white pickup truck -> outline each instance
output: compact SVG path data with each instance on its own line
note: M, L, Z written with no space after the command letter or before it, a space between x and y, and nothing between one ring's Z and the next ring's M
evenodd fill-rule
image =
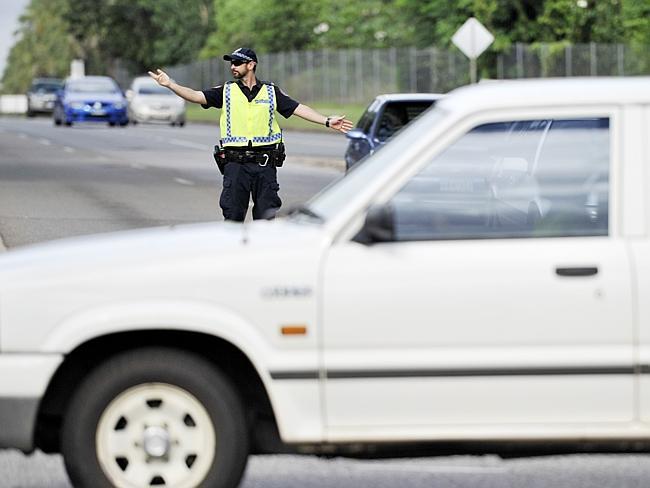
M234 487L239 482L249 453L308 447L311 452L406 442L607 439L648 439L650 433L650 78L576 79L488 83L456 90L344 177L286 218L249 224L217 223L145 230L66 240L9 251L0 257L0 446L63 453L71 481L79 487Z

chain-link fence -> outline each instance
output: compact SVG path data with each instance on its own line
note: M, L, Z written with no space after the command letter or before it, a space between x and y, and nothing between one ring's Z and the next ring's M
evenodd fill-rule
M424 49L411 48L331 50L286 52L259 55L258 78L275 82L293 97L304 102L325 101L333 103L366 103L378 94L394 92L445 92L470 82L469 60L455 48L447 50L432 47ZM518 78L584 76L613 76L650 74L650 51L647 46L631 47L620 44L592 44L575 45L517 44L508 50L497 54L489 51L478 59L480 78ZM232 79L228 64L221 57L168 68L168 73L179 83L199 89L217 85Z
M646 46L637 46L633 47L620 44L600 44L592 43L560 46L544 44L532 45L516 44L506 52L499 54L496 58L496 78L513 78L560 77L575 76L617 76L650 74L650 52Z
M293 97L305 102L326 101L338 103L365 103L380 93L399 92L445 92L469 82L469 64L467 58L458 51L448 51L437 49L394 48L366 50L358 49L285 52L259 55L257 78L274 82ZM200 61L167 69L168 74L180 83L197 88L203 88L220 84L232 78L229 64L219 58Z

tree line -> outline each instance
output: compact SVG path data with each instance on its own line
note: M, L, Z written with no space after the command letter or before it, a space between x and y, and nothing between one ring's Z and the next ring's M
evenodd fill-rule
M4 92L25 92L32 78L38 76L66 77L72 58L85 59L87 74L111 74L120 66L135 74L160 66L166 66L219 56L241 46L253 47L258 53L319 49L449 46L452 35L468 17L474 16L496 36L491 51L498 52L507 49L514 43L622 43L640 46L650 45L650 0L454 0L356 0L352 2L337 0L169 0L31 0L20 20L16 41L10 52L2 80Z

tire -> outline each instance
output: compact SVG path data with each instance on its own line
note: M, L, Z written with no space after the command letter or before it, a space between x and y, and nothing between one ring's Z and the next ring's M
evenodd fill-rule
M74 122L66 120L65 122L65 126L70 127L74 124L72 123Z
M63 422L61 446L68 474L74 486L91 488L169 486L177 488L233 488L238 485L246 465L248 450L248 435L241 402L227 378L207 361L190 353L168 348L143 348L123 353L102 363L88 375L73 395Z

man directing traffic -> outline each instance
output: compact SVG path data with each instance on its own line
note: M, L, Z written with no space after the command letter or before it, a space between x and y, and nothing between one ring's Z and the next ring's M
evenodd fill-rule
M311 108L294 100L272 83L258 80L255 73L258 60L255 52L248 48L240 48L224 56L224 60L229 62L234 80L219 86L200 91L180 85L172 81L166 73L159 69L148 74L161 85L167 87L186 101L200 104L205 108L215 107L222 110L220 120L220 150L214 153L223 175L223 188L219 203L225 220L244 221L251 196L253 203L253 219L273 218L281 206L276 168L284 163L284 147L281 130L276 117L276 112L286 118L296 115L308 121L345 133L352 128L352 123L343 116L336 115L324 116Z

